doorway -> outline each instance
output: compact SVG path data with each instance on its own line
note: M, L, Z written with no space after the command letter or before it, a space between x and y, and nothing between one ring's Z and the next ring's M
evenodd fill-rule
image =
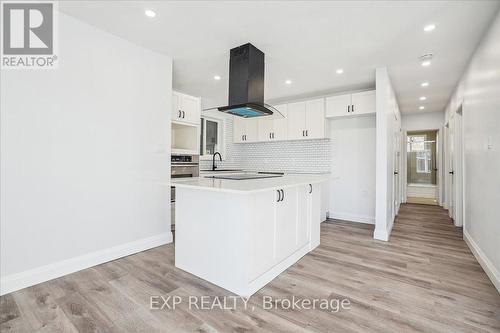
M448 161L447 184L447 193L446 193L449 216L453 219L455 226L463 226L464 222L464 180L465 168L463 154L462 109L461 105L454 114L451 115L449 120L446 125L447 129L447 157Z
M407 133L407 186L407 202L411 203L433 205L439 205L439 200L438 171L437 165L438 160L437 156L438 154L438 130L423 130L421 131L413 131Z

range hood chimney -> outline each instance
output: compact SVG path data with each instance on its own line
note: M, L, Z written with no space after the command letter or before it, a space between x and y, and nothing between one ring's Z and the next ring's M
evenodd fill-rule
M273 108L264 103L264 53L251 44L248 43L230 50L229 93L228 106L221 107L217 108L219 111L246 118L271 115L273 114Z

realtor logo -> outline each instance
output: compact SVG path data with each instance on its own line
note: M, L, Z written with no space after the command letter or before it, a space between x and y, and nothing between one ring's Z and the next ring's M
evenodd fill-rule
M52 2L2 2L2 69L7 68L55 68L57 57L54 53L55 47L55 25L54 8L55 4Z

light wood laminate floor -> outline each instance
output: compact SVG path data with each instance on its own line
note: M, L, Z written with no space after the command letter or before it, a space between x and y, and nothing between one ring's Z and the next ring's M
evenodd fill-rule
M287 270L252 297L246 310L242 305L230 310L214 310L190 309L185 301L174 310L150 310L150 295L187 297L193 295L230 296L228 292L174 267L174 245L167 245L91 268L1 297L0 320L0 332L7 332L448 332L500 332L500 296L463 241L461 230L454 227L443 208L434 206L409 204L402 206L389 242L372 240L373 227L369 225L337 221L322 224L320 246ZM349 299L352 308L335 313L327 310L294 310L281 307L265 310L262 303L263 297L284 298L291 299L292 295L301 298Z

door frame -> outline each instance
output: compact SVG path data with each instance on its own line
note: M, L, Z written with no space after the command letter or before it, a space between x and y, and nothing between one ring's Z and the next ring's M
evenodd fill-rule
M437 131L436 140L436 162L438 170L436 173L436 185L438 189L438 202L439 206L443 206L441 199L441 195L443 183L440 173L445 167L443 159L441 156L443 153L443 149L441 143L441 128L425 128L427 129L409 130L411 131L405 130L403 133L402 151L404 152L404 156L400 160L404 160L403 165L404 174L402 178L402 202L406 203L408 198L407 193L408 186L407 177L408 154L407 149L407 144L408 132L433 131Z
M464 110L462 101L450 116L446 124L446 146L445 150L446 160L446 174L445 208L449 210L449 215L453 220L455 226L460 227L465 225L466 208L465 191L466 184L465 179L466 172L465 161L465 143L463 122L463 116ZM450 139L450 124L453 128L453 137ZM453 153L450 157L450 145L453 145ZM448 174L453 170L453 181ZM455 202L452 203L453 197Z
M455 207L456 211L455 214L456 218L454 222L456 226L464 226L465 206L465 197L464 193L465 181L464 138L463 131L463 108L461 103L455 112L455 155L455 166L456 170L455 195Z

